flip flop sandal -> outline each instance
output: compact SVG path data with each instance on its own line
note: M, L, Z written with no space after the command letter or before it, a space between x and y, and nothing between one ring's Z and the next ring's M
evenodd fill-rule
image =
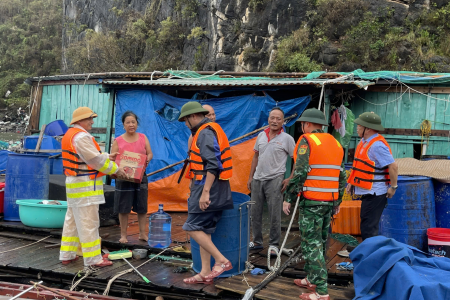
M63 260L62 263L64 265L71 264L69 263L73 262L77 261L79 257L77 255L74 259L70 260Z
M91 266L95 267L104 267L113 265L113 262L107 259L102 258L104 259L101 262Z
M318 300L330 300L330 296L328 295L322 295L315 293L304 293L300 295L299 298L305 300L317 299ZM315 295L315 298L311 298L312 295Z
M263 249L263 246L259 244L255 244L252 242L250 242L249 245L249 249L252 250L259 250Z
M309 282L310 281L306 278L304 278L307 284L305 285L301 283L302 279L295 279L293 283L300 287L305 288L314 292L316 291L316 285L313 284Z
M212 284L213 282L213 281L206 278L207 277L203 277L199 274L197 274L193 276L182 280L186 284ZM202 280L197 280L195 276L197 276L198 275L201 279Z
M204 278L211 280L217 277L223 273L224 272L232 269L233 268L230 261L228 260L227 262L222 264L218 263L214 264L213 269L213 271L208 275ZM222 269L221 271L214 270L214 268L215 266L223 268Z

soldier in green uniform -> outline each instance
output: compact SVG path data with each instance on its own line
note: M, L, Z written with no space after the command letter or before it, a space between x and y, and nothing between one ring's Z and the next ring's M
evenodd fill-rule
M326 243L332 215L338 213L346 183L346 175L343 162L343 150L339 143L329 134L322 131L322 126L328 126L323 113L316 109L309 109L304 112L299 120L301 123L304 134L299 139L294 157L296 160L294 174L287 188L283 208L284 213L289 215L292 203L296 202L297 197L301 192L299 204L299 226L301 234L301 243L307 277L303 279L295 279L294 284L308 289L313 292L300 295L300 299L329 300L327 285L327 271L325 258L326 250Z

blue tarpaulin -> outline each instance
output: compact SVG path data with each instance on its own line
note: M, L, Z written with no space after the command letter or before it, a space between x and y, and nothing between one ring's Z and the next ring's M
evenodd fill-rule
M378 236L367 239L351 252L350 257L354 265L354 282L356 297L353 299L406 300L425 300L450 299L450 259L443 257L433 257L413 247L382 236Z
M131 110L139 117L140 123L137 131L147 135L153 152L153 158L147 169L147 173L158 170L171 164L185 159L187 154L187 143L190 132L183 122L178 122L178 112L184 104L193 100L173 97L157 90L118 90L116 100L115 123L115 135L118 136L124 133L121 117L125 111ZM257 96L252 94L243 96L202 100L201 104L210 104L216 111L216 121L222 126L230 141L267 124L268 116L271 109L277 105L285 111L285 117L297 113L298 117L290 120L287 126L291 126L307 106L310 100L310 96L297 98L276 103L269 95ZM182 164L149 177L149 182L155 182L181 170ZM254 135L236 142L243 142L254 137Z

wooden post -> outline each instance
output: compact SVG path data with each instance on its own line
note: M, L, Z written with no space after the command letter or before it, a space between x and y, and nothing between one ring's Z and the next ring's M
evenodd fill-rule
M112 135L112 129L114 126L113 122L114 118L113 113L114 115L115 95L115 91L114 89L110 89L110 97L108 103L108 112L107 125L106 132L105 147L105 151L110 154Z
M40 133L37 144L35 150L35 152L39 152L40 150L40 149L42 142L43 137L46 126L46 124L45 124L43 125L42 125Z
M43 90L43 86L33 86L32 89L30 107L31 107L29 123L27 127L26 134L26 135L30 135L32 130L39 130L40 111L42 99Z

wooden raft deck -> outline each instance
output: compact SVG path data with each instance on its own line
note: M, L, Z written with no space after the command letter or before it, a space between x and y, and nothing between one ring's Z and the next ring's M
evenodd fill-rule
M27 245L46 236L52 236L41 242L10 252L0 253L0 272L4 274L28 275L36 276L41 273L42 278L50 280L60 279L61 284L70 285L74 277L83 267L82 258L74 263L64 266L58 261L59 249L55 244L59 244L62 230L34 228L27 227L20 222L0 222L0 252ZM123 276L114 282L111 288L111 292L116 294L125 293L131 289L135 295L166 296L170 299L187 299L187 296L191 297L220 298L224 295L233 295L239 299L239 294L243 294L248 287L244 280L242 275L217 280L215 285L185 285L182 280L192 274L188 273L173 273L173 268L184 263L172 262L152 261L138 269L150 280L152 284L146 284L134 272ZM293 278L301 278L306 275L303 269L304 261L300 261L297 265L292 265L283 272L283 274L255 296L260 299L280 299L280 294L285 299L297 299L302 290L293 284ZM330 283L336 282L342 285L352 281L352 271L338 271L335 264L350 259L337 256L337 252L346 246L342 243L330 238L327 254L327 264ZM115 261L113 266L103 268L89 277L80 284L81 288L97 290L100 294L104 290L109 279L119 272L130 268L122 261ZM171 213L172 218L172 246L182 243L190 249L188 236L181 228L187 218L187 213ZM103 237L102 246L112 250L122 249L125 245L118 243L121 229L117 226L100 227L100 233ZM153 253L158 253L162 250L150 248L147 243L138 239L138 226L136 216L131 215L129 221L129 234L127 247L131 249L136 248L147 248ZM330 284L330 294L333 299L352 299L355 290L351 284L341 288ZM267 269L267 244L263 250L250 253L249 261L257 267ZM300 244L298 225L292 228L285 248L295 248ZM249 283L253 286L260 282L265 275L256 276L246 275ZM167 251L163 255L175 255L189 259L191 254ZM263 227L264 241L268 241L268 226ZM283 217L282 227L284 232L289 221L287 217ZM145 260L129 260L135 266L142 264ZM282 255L282 264L288 256ZM51 248L44 247L52 244L56 246ZM272 265L276 259L271 259ZM179 298L181 294L186 295Z

